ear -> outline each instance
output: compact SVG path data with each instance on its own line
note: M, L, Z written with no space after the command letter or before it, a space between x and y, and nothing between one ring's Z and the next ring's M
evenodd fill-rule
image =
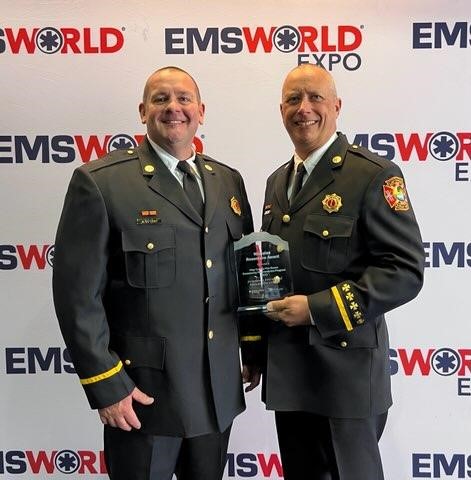
M142 124L146 124L146 114L145 107L144 103L140 103L139 106L139 112Z
M342 102L341 98L337 98L335 106L336 114L337 118L339 114L341 109L342 103Z
M199 106L199 124L202 125L203 125L204 121L205 108L205 104L204 103L200 103Z

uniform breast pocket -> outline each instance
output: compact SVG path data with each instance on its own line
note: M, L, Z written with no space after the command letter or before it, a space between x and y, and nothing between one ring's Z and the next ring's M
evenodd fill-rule
M139 288L157 288L170 286L173 282L175 278L176 265L175 250L176 246L175 227L170 225L160 225L146 226L139 228L126 230L122 232L122 242L125 259L127 280L131 286Z
M318 214L311 214L306 217L303 229L303 239L302 266L308 270L324 273L338 273L344 271L349 262L351 238L355 222L354 217L342 216L330 217L326 215Z

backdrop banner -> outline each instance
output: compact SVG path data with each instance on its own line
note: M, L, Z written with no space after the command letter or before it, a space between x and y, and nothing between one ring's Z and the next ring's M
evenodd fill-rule
M0 223L0 305L2 332L0 338L0 479L107 478L102 453L102 427L96 412L90 410L61 336L53 308L51 282L55 231L73 169L114 149L134 147L146 134L137 110L146 78L159 67L173 64L189 71L198 81L206 108L205 122L195 137L195 148L238 169L245 179L258 231L261 221L265 180L276 167L289 160L294 150L283 126L279 108L282 81L289 70L306 61L323 66L333 74L343 103L338 125L352 143L365 146L401 166L421 229L427 257L424 288L416 300L387 314L391 343L390 358L394 403L380 444L387 480L471 478L471 326L466 297L470 295L471 241L470 199L471 171L471 6L469 0L324 1L301 0L175 1L135 0L69 1L3 0L0 27ZM265 410L259 388L247 394L247 411L235 419L224 479L283 479L272 413Z

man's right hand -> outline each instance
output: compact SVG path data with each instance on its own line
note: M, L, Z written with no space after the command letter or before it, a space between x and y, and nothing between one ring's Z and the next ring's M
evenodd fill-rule
M120 428L126 431L130 431L132 428L137 429L141 429L141 424L134 411L132 404L133 400L144 405L150 405L154 402L154 398L147 395L135 387L131 394L115 404L109 406L98 410L99 415L101 420L104 425L108 425L112 427Z

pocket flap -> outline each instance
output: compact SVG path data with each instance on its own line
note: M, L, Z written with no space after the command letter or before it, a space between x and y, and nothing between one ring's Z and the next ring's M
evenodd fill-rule
M352 331L341 334L337 334L326 338L322 338L316 328L310 328L310 337L309 341L311 345L321 344L325 346L340 350L346 350L364 348L374 349L378 347L377 331L374 324L368 323L356 328Z
M175 247L175 231L173 226L162 226L164 225L156 227L143 227L134 229L124 230L122 233L122 240L123 250L127 253L132 251L150 254L156 253L162 250Z
M314 234L320 238L326 240L333 237L350 237L352 233L355 218L346 216L340 216L330 217L326 215L318 214L311 214L306 217L303 229L307 232Z
M165 337L142 337L118 335L114 334L110 343L110 348L116 352L127 369L128 368L147 367L162 370L164 366L166 342Z

